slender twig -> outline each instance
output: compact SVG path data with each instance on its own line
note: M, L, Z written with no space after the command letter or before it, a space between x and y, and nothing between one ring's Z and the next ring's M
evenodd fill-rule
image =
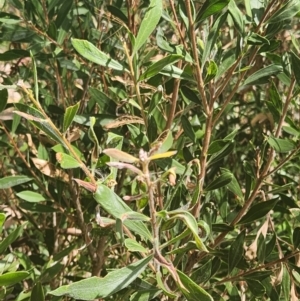
M169 130L171 128L173 121L176 109L180 84L180 79L174 79L174 83L172 95L170 111L167 119L167 123L165 129L165 130ZM182 61L180 61L177 63L177 67L180 68L182 67Z
M6 128L5 124L0 120L0 123L2 127L3 132L4 131L13 147L14 147L14 149L18 154L19 158L22 160L26 167L34 178L38 186L43 192L50 200L54 201L54 199L50 192L46 189L40 178L34 171L31 167L29 163L27 161L25 157L22 153L14 140L10 134L10 133ZM59 210L60 212L64 212L64 210L63 208L59 206L55 206L55 208Z
M33 96L31 91L27 89L24 85L20 85L20 87L33 103L39 110L40 112L44 117L49 126L55 133L63 142L65 147L67 147L67 148L70 153L76 160L76 161L80 163L80 168L83 170L87 177L89 177L92 184L96 184L96 181L93 175L87 167L82 161L80 157L78 155L74 150L71 144L66 138L58 129L52 121L45 112L40 104Z
M267 263L259 266L253 269L249 270L246 271L232 277L228 277L221 280L212 284L213 288L215 286L217 286L223 283L230 282L238 281L243 277L250 275L255 272L268 268L273 267L278 264L284 262L288 261L287 260L300 254L300 251L296 251L284 257Z
M201 96L202 103L204 110L207 115L210 115L210 111L208 105L205 91L204 82L202 77L202 73L199 59L196 41L195 26L191 10L190 0L185 0L186 10L187 10L187 14L189 21L189 32L191 41L193 57L196 70L197 84L199 92Z

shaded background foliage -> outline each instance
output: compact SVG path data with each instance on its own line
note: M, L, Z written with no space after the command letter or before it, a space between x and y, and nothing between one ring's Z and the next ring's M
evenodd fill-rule
M281 1L162 1L162 15L152 15L146 27L141 25L153 8L160 12L160 1L36 1L3 0L0 16L1 66L0 114L1 128L1 220L3 239L0 244L2 298L21 300L62 300L81 299L75 288L65 289L64 285L97 276L123 279L112 272L141 260L140 269L132 267L137 274L127 286L113 287L98 298L117 300L198 300L298 300L300 276L299 263L299 95L300 75L299 16L300 6L297 0ZM106 163L124 158L102 150L115 148L137 157L141 148L149 152L175 150L178 154L150 162L151 179L155 192L161 254L177 271L180 281L160 262L160 266L141 258L156 252L151 240L126 225L105 204L105 198L114 205L122 202L116 195L123 197L130 210L149 216L155 215L150 204L149 185L131 171L109 167ZM87 183L93 192L95 179L113 190L102 188L100 197L77 185ZM199 235L208 252L196 245L197 235L191 236L194 220L199 224ZM93 299L93 287L107 284L85 283L86 299ZM144 225L153 233L153 224L146 221ZM172 167L176 167L176 184L170 176L174 176ZM138 39L142 27L147 37ZM74 153L66 151L65 145L74 147ZM172 219L173 215L184 219Z

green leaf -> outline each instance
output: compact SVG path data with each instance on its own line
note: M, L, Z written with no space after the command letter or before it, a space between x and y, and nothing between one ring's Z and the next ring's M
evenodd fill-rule
M178 218L184 221L184 222L188 228L189 228L193 235L197 246L199 250L206 252L208 252L207 248L205 246L200 238L198 233L199 231L197 222L195 218L192 214L187 211L179 210L173 210L175 211L171 211L167 212L167 216L168 215L170 219L173 218Z
M20 49L12 49L0 54L0 61L10 61L15 60L20 58L29 57L30 55L30 53L28 51Z
M0 275L0 286L8 286L13 285L20 282L24 279L28 277L30 275L28 272L24 271L18 271L16 272L9 272L2 275Z
M245 29L244 21L243 20L243 16L241 12L237 6L234 0L229 1L228 10L234 22L234 24L237 30L242 37L243 37Z
M263 264L266 256L266 244L264 236L260 233L260 234L257 240L257 258L259 262Z
M57 212L57 209L53 208L53 207L48 205L44 205L37 203L35 203L23 202L19 204L21 208L29 211L38 212L46 212L50 213Z
M107 10L114 16L121 20L126 24L128 23L128 19L127 17L118 7L110 5L106 5Z
M300 2L297 0L289 0L275 13L267 20L267 23L272 24L281 22L285 20L291 20L294 16L300 12Z
M128 72L128 70L124 68L122 64L121 64L117 61L113 59L107 54L99 50L99 49L89 42L85 40L75 39L71 39L72 44L73 46L79 54L90 61L102 66L116 70L120 71L124 71Z
M244 85L250 85L255 83L259 84L259 82L258 80L262 81L262 79L271 77L271 76L279 73L283 70L282 66L273 64L271 65L270 65L257 71L251 75L245 80Z
M0 179L0 189L5 189L13 187L27 182L31 181L32 179L26 176L19 175L21 176L8 176Z
M130 238L126 238L124 242L126 248L131 252L139 252L146 253L149 251L145 248L139 243L135 240Z
M265 44L269 45L270 44L269 40L262 36L254 32L251 32L249 37L247 37L247 43L250 45L261 45Z
M45 299L43 288L43 287L39 281L37 284L36 283L32 290L30 301L35 301L39 300L40 301L44 301Z
M293 232L293 244L295 249L299 248L300 246L300 227L296 227Z
M23 191L15 194L18 196L18 197L28 202L34 202L32 203L44 201L45 199L41 194L31 191L25 190L27 191Z
M231 173L225 172L211 182L205 189L205 191L210 191L223 187L227 185L232 181L233 177L233 175Z
M265 217L268 212L272 210L279 200L280 199L274 199L272 200L263 202L253 205L243 218L237 223L239 224L243 224L250 223L261 218Z
M183 293L187 300L188 301L214 301L214 300L210 294L209 294L202 288L193 281L186 275L182 272L178 270L177 271L178 275L184 287L181 285L177 283L177 285L179 288Z
M189 101L193 102L199 105L201 105L201 102L199 98L195 92L195 91L186 86L181 86L180 90L182 95Z
M77 161L76 159L69 155L65 153L57 153L56 159L57 158L59 163L60 163L61 168L66 169L71 169L80 167L82 164L82 163Z
M225 6L227 6L230 1L231 0L206 0L204 4L202 6L200 10L197 15L196 20L195 22L198 23L204 20L208 17L215 14L219 13Z
M237 180L233 174L228 170L224 168L221 168L222 175L224 173L228 173L232 175L232 179L230 183L227 186L228 189L238 197L242 200L244 199L244 196L240 186Z
M215 20L213 25L209 32L208 37L206 41L205 46L203 51L202 60L202 64L204 65L207 59L211 53L213 48L214 46L215 48L216 41L219 36L220 32L220 29L225 22L227 18L228 13L226 12L220 16Z
M260 281L251 279L247 279L246 281L249 289L254 296L258 297L264 295L266 291L265 287L262 285ZM286 300L288 300L287 298Z
M173 54L171 55L169 55L160 60L159 60L148 67L146 71L140 76L139 81L141 81L152 77L159 73L164 67L174 64L174 63L183 58L181 55Z
M245 235L245 230L243 230L236 238L234 242L231 244L228 255L228 273L230 274L234 268L238 265L243 256L244 245Z
M173 143L173 139L172 132L169 130L165 130L167 131L162 132L158 138L151 144L151 149L155 150L153 153L153 155L157 154L161 154L166 152L172 147Z
M281 96L280 96L276 86L275 85L273 81L272 80L272 84L269 89L270 99L270 100L279 113L283 112L282 111L282 100ZM300 66L299 67L300 69Z
M283 153L289 152L295 149L296 146L292 140L283 139L279 138L276 138L272 136L268 137L267 141L270 145L276 152Z
M80 102L76 102L78 103L73 106L71 106L67 108L65 113L64 115L63 126L63 130L64 134L66 132L73 121L74 118L78 111L80 104Z
M185 71L173 65L166 65L160 72L160 74L165 75L172 78L182 79L190 81L195 82L195 80L193 76Z
M210 60L212 61L209 61L209 64L206 70L205 84L206 83L207 83L213 79L217 75L218 69L217 65L214 61Z
M1 234L5 220L6 220L6 217L4 213L0 213L0 234Z
M163 290L164 294L172 299L174 299L178 296L177 295L170 291L166 288L164 282L163 282L161 273L159 271L156 273L156 277L157 285L158 287Z
M146 12L143 18L138 32L133 50L133 54L135 54L147 41L147 40L156 27L162 15L163 6L161 0L151 0L150 3L149 7Z
M93 300L102 298L106 298L127 287L143 272L152 258L152 256L149 256L141 260L135 262L131 264L126 267L117 269L109 273L103 278L93 277L76 282L69 285L64 285L53 291L51 291L48 293L57 296L62 296L67 295L72 298L76 299L85 300Z
M284 300L289 300L290 298L291 287L291 283L290 274L285 264L282 265L283 270L282 287L284 298Z
M49 123L49 119L45 119L44 115L36 109L32 107L25 105L21 103L16 103L15 105L17 108L21 113L21 115L17 110L16 113L22 116L22 113L29 114L26 116L24 116L25 117L36 127L44 132L51 138L58 143L64 145L64 142L62 138L56 129L52 128L51 124Z
M116 218L122 219L122 215L132 211L130 207L117 196L114 192L104 185L99 184L95 193L94 194L94 198L101 206L104 210ZM139 221L124 220L124 225L134 232L138 234L142 237L147 239L151 241L152 237L148 229L143 222Z
M195 144L196 140L196 136L192 126L190 122L186 116L187 115L182 115L181 120L182 125L184 132L188 138L189 137Z
M8 98L8 91L7 89L4 89L0 90L0 113L5 109L7 104Z
M295 76L297 84L300 85L300 60L299 56L297 56L292 50L291 53L291 67Z
M221 151L225 149L230 143L230 142L223 140L214 140L209 146L207 153L208 155L212 155Z
M296 137L299 137L300 136L300 132L292 127L288 126L284 126L283 125L282 130L287 133Z
M231 142L229 143L219 151L215 153L209 158L208 163L210 166L217 162L221 160L232 152L234 148L234 143ZM213 149L212 147L211 152ZM212 144L213 146L213 143ZM215 145L214 146L215 148Z
M23 229L26 225L28 223L23 223L22 226L18 227L6 237L0 242L0 254L3 254L9 245L11 245L22 233Z

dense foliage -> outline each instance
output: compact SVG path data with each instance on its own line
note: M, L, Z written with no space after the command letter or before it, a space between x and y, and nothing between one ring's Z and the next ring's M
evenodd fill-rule
M0 191L1 199L0 225L3 238L0 243L0 300L128 300L135 301L158 300L298 300L300 292L300 212L299 208L300 66L300 2L296 0L147 0L83 0L69 1L47 0L1 0L0 25L0 162L1 166Z

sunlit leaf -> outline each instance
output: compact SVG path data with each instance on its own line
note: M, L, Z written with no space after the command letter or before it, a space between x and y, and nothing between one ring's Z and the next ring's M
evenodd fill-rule
M127 71L127 69L121 64L117 61L113 59L107 54L103 52L96 47L91 43L85 40L81 40L72 38L71 41L73 46L76 50L80 54L85 58L92 62L96 63L96 64L110 68L121 71Z
M73 106L68 107L64 115L63 126L63 132L66 132L69 127L73 121L74 118L78 111L80 104L80 102L79 102Z
M132 211L130 207L111 190L107 187L105 185L99 184L95 193L94 194L94 198L106 212L119 219L122 219L123 214L128 214L128 212ZM140 235L144 238L150 240L152 239L152 236L148 229L143 222L139 221L134 221L126 219L123 223L127 227L132 231Z
M181 290L188 301L200 301L198 300L205 301L214 301L214 300L211 295L206 292L206 291L193 281L186 275L182 272L178 270L177 271L177 272L181 281L184 286L185 287L178 285L180 290Z
M13 285L20 282L24 279L28 277L30 275L28 272L24 271L18 271L14 272L10 272L0 275L0 286L8 286Z
M5 189L13 187L17 185L18 185L31 181L32 179L26 176L19 175L21 176L15 175L17 176L8 176L0 179L0 189Z
M23 191L16 194L19 198L20 198L26 201L31 202L37 202L44 201L45 199L42 195L36 192L30 191Z
M146 42L150 35L156 27L162 15L162 1L160 0L151 0L148 8L143 18L138 32L133 50L133 53L136 53Z
M123 268L119 268L114 271L108 273L104 278L94 277L89 278L67 285L62 286L55 290L49 292L49 294L56 296L62 296L66 295L71 297L75 299L86 300L93 300L101 298L105 298L110 296L119 291L129 286L145 269L152 258L152 256L149 256L141 260L135 262Z

